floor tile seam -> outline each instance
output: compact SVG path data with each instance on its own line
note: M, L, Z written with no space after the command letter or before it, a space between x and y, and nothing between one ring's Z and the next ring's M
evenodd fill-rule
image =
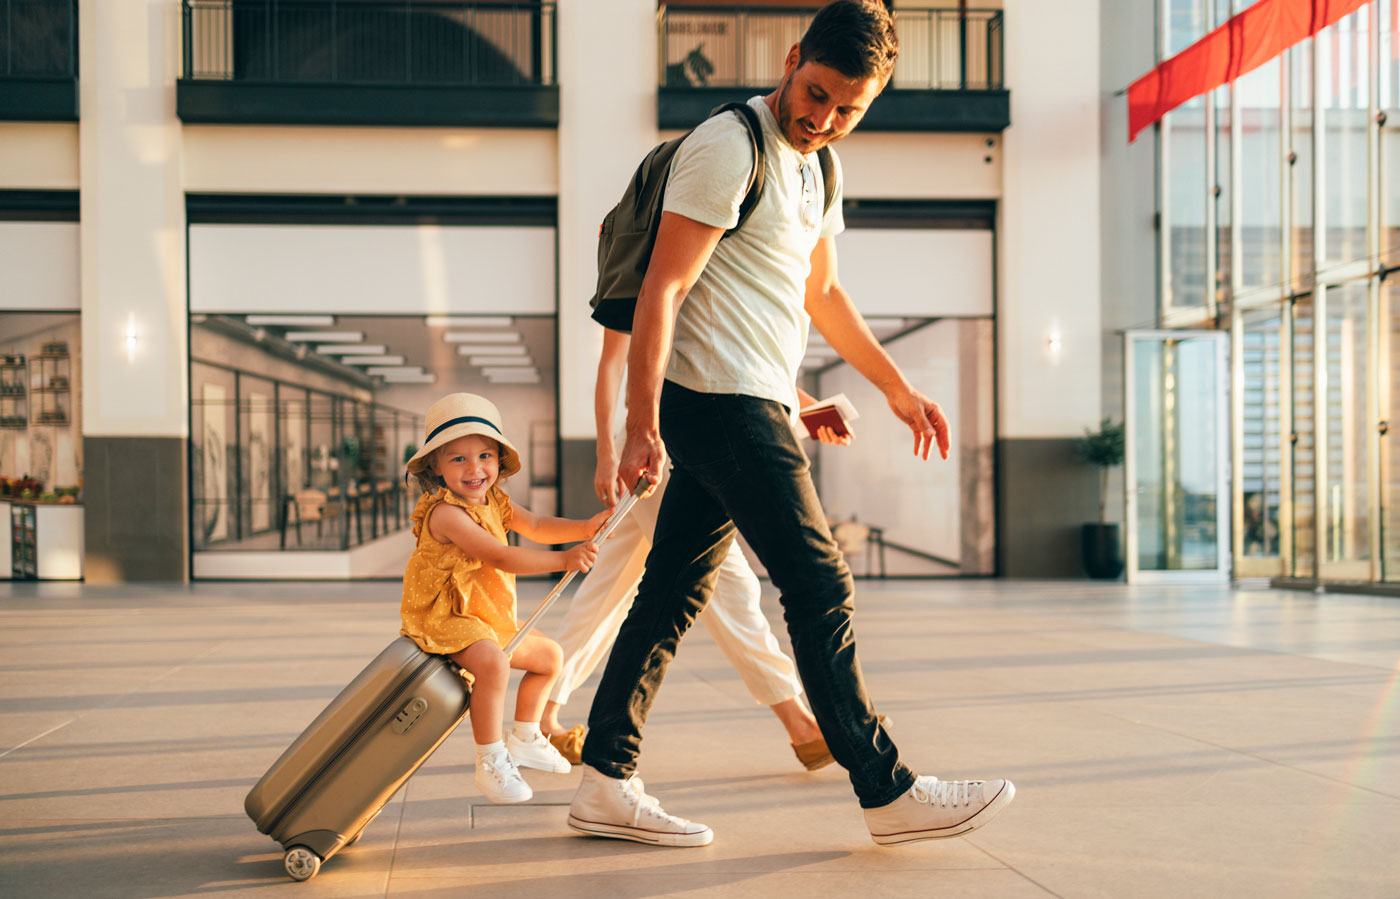
M729 867L680 873L668 869L666 877L723 877L732 875L796 877L829 877L833 875L847 875L865 877L900 875L912 877L929 877L945 872L979 872L1011 874L1026 880L1058 899L1064 899L1022 873L1002 864L974 865L962 864L904 868L893 871L885 867L830 867L830 863L822 862L820 870L769 869ZM526 876L503 879L500 874L471 873L471 866L463 863L460 873L445 875L431 871L420 873L406 871L397 873L393 881L401 885L414 882L451 880L458 883L474 883L479 886L520 882ZM612 878L657 877L648 864L635 864L636 856L618 856L621 860L635 862L617 870L585 871L570 866L568 873L569 878L588 879L598 881ZM537 863L568 865L579 860L562 857L541 860ZM693 865L724 865L728 859L716 859L706 862L692 862ZM675 862L664 866L669 869L675 867ZM650 847L661 851L670 847Z
M411 777L404 785L398 806L393 837L390 843L388 863L385 867L383 885L383 896L387 898L390 894L393 882L398 850L401 839L403 826L414 781Z
M1180 640L1207 645L1224 646L1260 654L1274 655L1327 664L1359 668L1369 671L1389 672L1394 670L1393 665L1377 664L1340 659L1333 657L1283 648L1204 639L1200 637L1173 636ZM1158 631L1139 628L1133 628L1137 632L1158 634Z
M976 840L969 838L967 843L997 862L1005 869L1014 873L1045 893L1058 899L1065 898L1014 865L1010 864L982 845Z
M1122 633L1127 632L1174 640L1182 643L1233 648L1260 654L1279 655L1369 670L1392 671L1393 667L1338 659L1274 647L1207 639L1200 636L1187 636L1178 628L1123 623L1109 624L1077 618L1079 626L1074 632ZM1029 628L1021 628L1022 632L1050 639L1059 639L1063 642L1074 643L1078 641L1055 636L1065 632L1055 630L1035 631ZM1006 614L1017 614L1008 610L986 610ZM1057 616L1050 621L1061 622L1066 619ZM1071 612L1069 617L1074 619L1075 613Z
M222 643L215 643L191 658L133 687L125 692L117 694L105 702L80 712L68 720L15 746L0 752L1 759L39 740L92 714L111 708L124 699L141 692L153 685L177 673L199 659L214 651Z
M1162 726L1128 718L1111 712L1098 712L1107 717L1112 717L1124 722L1213 748L1230 754L1252 759L1266 764L1288 769L1309 777L1313 777L1353 789L1360 790L1385 798L1400 801L1400 795L1388 793L1285 762L1280 761L1247 751L1227 746L1196 736L1184 733Z

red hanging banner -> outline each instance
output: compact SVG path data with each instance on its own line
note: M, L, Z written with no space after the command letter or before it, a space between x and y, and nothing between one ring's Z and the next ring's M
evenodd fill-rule
M1134 82L1128 89L1129 141L1173 109L1193 98L1232 81L1264 64L1295 44L1311 36L1365 5L1370 0L1260 0Z

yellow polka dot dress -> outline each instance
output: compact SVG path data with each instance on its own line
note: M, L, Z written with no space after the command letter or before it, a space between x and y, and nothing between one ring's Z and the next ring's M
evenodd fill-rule
M480 640L490 640L503 647L517 631L515 575L484 564L452 543L439 543L425 526L431 511L444 501L460 508L504 545L511 518L510 498L496 486L488 494L487 506L477 506L456 496L445 488L422 495L411 517L417 544L407 563L401 607L402 633L412 638L426 653L453 654Z

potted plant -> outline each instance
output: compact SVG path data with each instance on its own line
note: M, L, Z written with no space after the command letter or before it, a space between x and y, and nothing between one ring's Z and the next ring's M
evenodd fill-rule
M1125 433L1123 424L1114 424L1110 418L1103 418L1097 431L1086 429L1085 436L1077 440L1075 446L1076 455L1083 461L1100 468L1101 486L1099 501L1099 522L1082 525L1082 550L1085 569L1091 578L1117 578L1122 572L1124 565L1119 524L1107 522L1106 509L1110 469L1122 464L1125 456Z

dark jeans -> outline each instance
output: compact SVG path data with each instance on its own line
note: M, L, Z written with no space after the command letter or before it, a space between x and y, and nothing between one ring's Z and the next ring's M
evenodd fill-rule
M835 760L846 768L862 807L887 805L910 788L916 775L899 761L897 749L875 715L864 686L852 628L853 586L849 571L832 538L811 480L809 463L794 434L785 405L742 395L702 394L667 381L660 400L661 433L673 465L638 595L616 639L591 709L582 760L610 777L625 778L635 771L644 721L681 639L707 601L737 525L778 587L797 667L817 721Z

